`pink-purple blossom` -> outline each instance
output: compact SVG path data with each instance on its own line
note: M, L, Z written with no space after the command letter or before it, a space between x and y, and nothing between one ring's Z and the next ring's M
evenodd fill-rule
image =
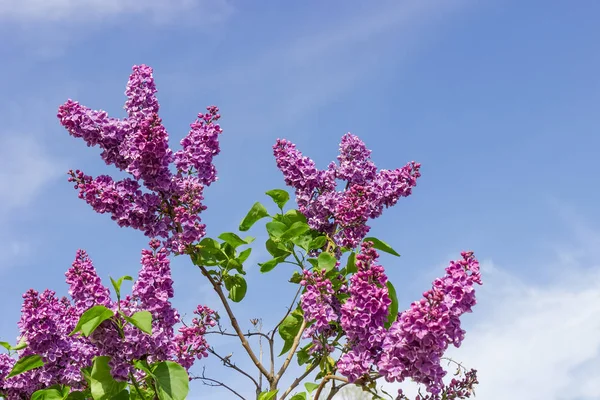
M325 170L318 170L314 161L303 155L294 144L284 139L279 139L273 147L277 165L283 174L287 185L295 188L298 208L306 217L311 228L332 235L338 245L352 248L356 247L369 231L368 220L380 217L384 207L394 206L399 198L409 196L420 174L420 163L411 162L401 168L394 170L378 170L370 158L370 152L359 138L349 133L342 137L340 145L339 166L332 162ZM342 181L343 190L337 190L338 180Z
M152 68L143 65L134 66L127 85L125 109L128 116L122 119L110 118L106 112L92 110L71 100L59 107L58 116L61 123L72 136L83 139L89 146L98 146L103 150L101 156L107 165L114 165L119 169L128 173L132 177L117 181L105 174L95 178L80 171L69 171L70 178L81 197L98 213L107 213L122 227L130 227L141 230L150 238L161 238L169 249L177 253L184 253L190 244L197 242L205 235L205 227L202 223L199 214L206 208L201 204L203 188L216 180L216 170L212 160L220 151L218 139L223 129L216 123L220 117L217 106L209 106L206 113L199 113L188 134L180 141L182 149L174 153L169 146L169 136L158 114L159 108Z

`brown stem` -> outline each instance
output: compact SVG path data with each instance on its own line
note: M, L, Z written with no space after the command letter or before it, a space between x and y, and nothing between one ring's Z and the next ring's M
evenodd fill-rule
M328 375L323 378L323 379L319 385L315 394L314 400L318 400L322 391L326 384L329 380L336 380L344 382L348 382L347 378L339 376L332 375Z
M273 377L260 362L254 353L250 345L240 327L222 290L220 285L212 278L204 266L199 266L200 269L207 278L213 287L213 288L219 297L229 317L232 326L236 332L242 345L255 365L266 378L268 382L273 382Z
M319 365L320 361L320 360L311 365L306 371L292 382L292 383L286 390L280 398L280 400L284 400L288 394L289 395L313 370Z
M215 351L212 347L206 350L218 358L222 361L224 365L235 370L245 376L249 378L255 385L257 389L260 389L260 386L252 376L240 368L238 367L233 363L232 363L228 357L223 357L217 353Z
M245 398L236 391L229 386L220 381L216 380L217 379L207 378L205 375L205 366L201 377L193 377L190 379L197 379L202 380L205 385L212 386L219 386L224 388L228 390L238 397L243 400L245 400ZM210 383L205 383L207 382L212 382Z

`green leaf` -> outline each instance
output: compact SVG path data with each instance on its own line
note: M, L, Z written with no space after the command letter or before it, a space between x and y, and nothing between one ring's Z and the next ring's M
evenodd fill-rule
M352 252L349 256L347 260L345 275L346 274L356 273L358 270L356 264L356 253Z
M389 309L388 318L384 328L389 329L391 325L395 322L398 316L398 301L396 291L392 283L389 280L386 284L391 302Z
M239 262L243 264L248 258L251 253L252 249L253 248L248 248L246 249L240 253L237 259Z
M285 249L283 244L274 242L272 239L268 239L265 244L267 250L273 257L277 257L286 256L290 254L291 254L291 252Z
M245 297L247 290L247 284L243 276L239 275L227 275L223 277L226 288L229 292L228 296L231 300L235 302L239 302Z
M78 332L81 331L84 336L89 336L101 323L110 318L114 316L114 312L102 305L98 305L91 308L82 314L75 328L69 335L69 336L73 335Z
M299 237L301 235L309 230L310 230L310 228L308 224L302 221L297 221L292 224L289 229L288 229L281 235L280 239L283 240L288 240Z
M109 365L110 357L106 356L98 356L94 358L90 375L90 384L91 394L94 400L107 400L112 399L125 389L128 383L116 381L111 374L111 369Z
M301 392L301 393L294 394L294 396L290 399L293 400L306 400L306 394L305 392Z
M291 278L290 278L289 282L298 284L302 281L303 277L304 276L297 271L294 271Z
M260 202L256 202L242 221L239 226L239 231L246 231L250 229L257 221L269 215L266 209Z
M290 197L288 192L284 190L280 189L274 189L266 192L267 195L270 196L280 209L284 209L283 208L288 201Z
M152 315L149 311L140 311L135 313L130 317L123 314L122 315L126 321L130 323L139 329L143 332L149 334L147 335L152 335Z
M23 337L22 336L19 342L16 346L12 347L12 350L16 351L21 350L27 347L27 343L25 338Z
M80 391L76 391L74 392L70 392L66 399L67 400L86 400L88 397L85 392Z
M157 393L159 400L185 400L189 391L189 378L185 369L180 365L171 361L163 361L154 365L152 369L158 389Z
M390 254L400 257L400 254L395 251L390 245L376 238L372 237L368 237L363 240L365 242L372 242L373 244L373 248L377 249Z
M124 389L111 399L116 400L127 400L130 398L129 393L126 389Z
M2 341L0 341L0 345L9 351L14 351L21 350L27 347L27 343L25 339L21 337L21 339L17 345L15 346L10 345L10 343Z
M245 272L243 271L243 267L241 263L236 259L229 259L227 263L226 270L228 271L235 270L244 276Z
M292 243L293 243L307 252L309 251L309 245L313 238L311 233L312 232L308 231L299 236L292 238Z
M305 382L305 387L309 394L313 392L319 385L315 383L313 383L307 382L306 384Z
M147 362L148 361L134 360L133 363L136 368L145 372L147 375L152 376L153 376L153 374L150 367Z
M271 221L266 224L266 229L271 239L273 239L278 240L288 228L288 226L281 222L277 221Z
M258 397L258 400L274 400L278 392L278 388L274 390L260 393Z
M45 389L39 390L33 393L31 397L31 400L63 400L64 398L63 394L57 389L51 388L53 389Z
M14 365L11 371L6 378L9 378L23 373L43 366L44 364L42 358L38 355L29 355L19 359Z
M310 250L319 249L323 247L327 242L327 240L326 236L319 236L313 239L312 239L308 246L309 251Z
M318 260L314 258L308 258L307 260L314 268L318 268Z
M294 340L300 329L303 321L303 317L301 311L296 310L285 318L279 327L278 331L281 337L284 341L284 346L279 356L280 356L288 352L291 348L293 344Z
M257 263L260 267L260 271L261 273L265 273L270 271L276 267L279 264L284 261L286 257L277 257L275 258L270 260L263 263Z
M125 280L133 281L133 277L125 275L125 276L120 277L116 282L111 276L110 279L118 299L120 299L120 289L123 282Z
M327 252L323 252L321 253L320 253L317 259L319 268L328 271L332 270L335 266L337 261L336 259L331 253Z
M310 346L311 345L308 345L296 352L297 360L298 364L301 365L306 364L309 360L311 356L308 350Z
M305 222L306 224L307 220L306 217L300 212L297 210L293 209L291 210L290 210L284 214L284 222L290 226L294 223L298 221Z
M234 249L240 246L245 245L250 243L252 242L248 242L245 240L240 238L237 234L230 232L225 232L218 236L218 238L231 245Z

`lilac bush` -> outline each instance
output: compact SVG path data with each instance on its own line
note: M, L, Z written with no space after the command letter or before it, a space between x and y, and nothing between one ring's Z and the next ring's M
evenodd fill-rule
M441 365L449 345L460 346L465 336L460 317L475 306L475 285L481 285L480 267L472 252L463 252L460 260L451 262L443 276L404 312L399 312L396 291L379 260L380 252L399 255L389 244L369 235L371 220L381 217L384 209L395 205L400 198L411 195L421 174L419 163L412 161L395 170L377 169L363 140L349 133L342 137L336 161L321 169L286 139L278 139L273 147L276 166L282 171L285 183L295 190L297 209L285 209L290 196L284 189L266 191L278 208L271 214L261 202L255 203L239 225L239 232L249 231L259 220L268 219L266 249L272 258L258 264L262 273L292 265L290 281L297 293L283 317L271 330L263 331L259 319L250 319L252 331L235 315L231 304L242 301L248 290L245 265L252 250L253 237L241 238L237 232L224 232L216 238L207 237L200 215L204 210L204 190L218 179L213 160L220 151L220 113L214 105L198 115L176 151L169 146L169 136L160 117L152 68L135 65L126 88L125 117L119 120L70 100L59 107L58 118L69 134L101 150L101 159L129 176L118 180L108 175L90 176L79 170L69 170L69 178L80 198L101 214L109 214L118 226L140 230L150 239L149 248L141 251L141 268L129 295L121 296L122 283L132 277L111 278L113 291L103 284L86 252L80 249L66 276L70 298L57 298L54 291L29 290L24 296L17 346L0 341L10 354L0 354L0 396L9 399L185 399L189 391L188 381L197 379L207 385L221 387L237 397L244 398L232 385L206 375L193 375L195 361L213 356L231 371L245 376L259 400L306 400L307 394L297 388L306 379L310 397L331 399L345 385L354 384L378 398L377 381L382 378L389 382L415 381L428 391L416 400L469 398L477 382L476 371L459 366L456 379L444 381L447 372ZM220 314L200 304L187 324L170 302L174 295L170 256L188 256L218 296L231 332L222 326ZM206 341L209 333L237 337L256 370L249 372L238 367L231 355L223 356ZM306 370L282 388L282 380L294 358ZM262 350L269 349L268 361L263 361ZM407 399L400 389L396 399ZM330 389L325 397L323 390L332 382Z

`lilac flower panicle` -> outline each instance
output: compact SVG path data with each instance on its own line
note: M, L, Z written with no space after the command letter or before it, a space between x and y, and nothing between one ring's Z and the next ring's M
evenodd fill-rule
M204 306L198 306L194 312L197 316L192 321L192 325L179 328L179 333L174 340L176 357L178 362L185 368L189 369L193 364L196 359L200 359L208 356L208 344L204 336L208 328L215 326L217 317L215 312L209 308Z
M437 396L443 388L443 378L446 373L440 365L441 359L449 344L459 347L466 332L461 328L460 316L466 312L470 312L476 303L474 284L481 284L479 265L472 252L462 252L462 260L451 262L446 269L446 275L435 280L431 290L425 292L422 299L412 304L410 308L399 315L397 320L390 328L383 341L381 357L378 362L379 372L390 382L396 381L401 382L408 378L425 385L432 395Z
M341 374L347 376L352 383L370 371L372 365L375 364L386 332L384 326L388 316L388 311L391 301L386 284L387 280L383 267L377 264L378 254L371 242L363 242L360 253L356 257L357 272L350 279L349 299L341 306L341 326L346 334L350 350L341 356L338 365L338 369Z
M157 239L150 241L150 248L142 251L141 268L131 294L117 303L110 298L110 292L102 283L86 251L78 250L74 262L65 275L71 301L66 298L58 299L50 289L40 293L32 289L24 294L21 319L18 324L21 340L25 340L27 347L19 352L20 357L32 354L40 355L45 363L43 367L6 379L15 362L14 358L4 354L0 354L0 393L6 395L8 400L30 399L32 392L57 384L67 385L77 390L85 388L86 383L81 373L81 369L92 365L93 357L102 355L110 357L111 372L117 380L127 380L132 370L132 361L146 356L149 362L168 360L185 362L186 369L191 367L194 361L205 356L208 345L204 337L207 328L215 324L212 310L199 306L196 312L202 318L192 321L194 329L175 332L175 325L180 322L179 313L172 306L170 300L174 295L168 251ZM128 317L139 311L146 310L153 314L152 335L147 334L130 324L125 324L122 338L113 320L104 321L88 338L78 334L69 336L83 313L95 305L102 305L116 312L119 308Z
M113 164L119 169L129 173L132 177L117 181L105 174L94 178L79 171L69 171L69 181L74 183L80 195L97 213L107 213L122 227L129 227L143 231L149 238L161 238L171 251L183 254L192 243L199 241L205 234L205 229L198 214L206 208L201 203L204 186L208 186L217 179L213 159L220 151L218 139L223 129L216 123L220 118L217 107L211 105L204 114L200 113L187 136L181 140L182 149L173 153L168 144L168 134L158 114L159 108L152 68L141 65L134 66L127 85L125 109L128 116L123 119L110 118L105 111L94 111L71 100L59 107L58 116L61 123L72 136L81 138L90 146L98 146L104 151L100 154L108 165Z
M202 184L208 186L217 179L216 174L216 169L212 163L213 159L220 151L218 137L222 132L221 127L216 123L220 118L217 107L212 106L207 108L208 112L205 114L199 113L196 122L190 125L191 129L186 137L181 140L182 149L175 153L175 165L179 171L189 171L191 168L198 172L198 176Z
M324 271L312 271L304 270L303 275L303 280L299 283L307 288L300 298L300 305L303 311L304 318L307 322L314 321L314 323L306 328L303 334L304 338L313 338L313 345L310 350L312 352L317 352L324 349L329 352L334 351L331 346L323 347L323 340L335 333L329 324L339 320L339 301L335 296L331 281L325 277Z
M331 163L326 170L318 170L313 160L302 155L295 145L284 139L278 139L273 148L277 166L282 171L287 185L295 188L298 208L306 217L311 228L333 236L338 246L352 248L356 247L369 231L368 220L380 217L384 207L394 206L399 198L409 196L420 174L420 164L412 162L402 168L392 171L384 170L378 171L370 157L371 152L359 138L348 133L342 137L338 159L339 165ZM345 190L336 190L337 186L336 179L344 181Z

